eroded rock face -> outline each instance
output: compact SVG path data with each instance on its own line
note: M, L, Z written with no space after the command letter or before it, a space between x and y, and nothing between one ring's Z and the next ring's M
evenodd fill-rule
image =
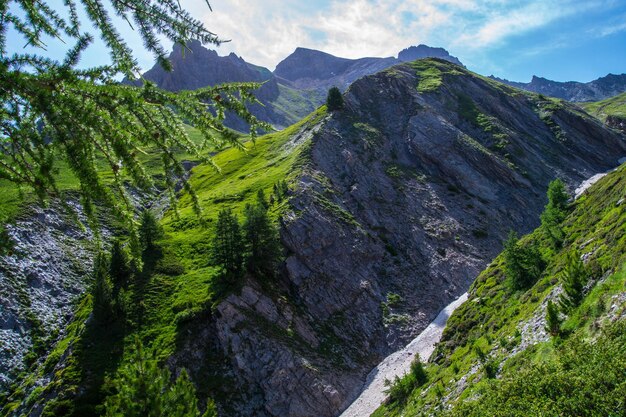
M232 415L289 416L336 416L356 397L368 372L384 357L418 334L449 301L461 294L501 248L501 242L511 228L523 234L538 226L548 183L559 176L572 188L590 175L614 167L626 151L623 137L565 103L549 110L541 99L477 77L459 67L442 66L442 85L429 92L418 92L420 77L411 63L356 81L345 95L345 109L331 115L312 134L309 163L304 167L290 201L293 209L282 219L281 237L288 254L280 282L270 292L251 280L239 294L231 295L217 307L212 322L237 396L221 404Z
M32 208L28 214L14 224L7 226L8 233L15 245L11 254L0 257L0 388L5 389L11 382L15 374L24 368L24 357L31 350L34 338L49 339L51 343L71 320L75 299L84 292L89 282L86 278L91 270L93 254L90 249L93 236L89 231L82 230L64 215L63 207L53 206L48 209Z

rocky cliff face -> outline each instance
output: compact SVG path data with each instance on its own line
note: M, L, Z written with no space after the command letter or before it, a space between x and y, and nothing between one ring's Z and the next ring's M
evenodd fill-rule
M615 75L609 73L608 75L587 83L575 82L559 82L546 79L541 77L533 76L531 82L527 83L514 82L497 78L492 76L493 79L521 89L574 102L599 101L617 95L626 91L626 74Z
M232 381L231 390L240 393L221 404L233 415L286 416L336 416L356 397L369 370L382 358L417 334L452 298L464 292L475 277L500 250L502 240L511 228L524 233L534 228L545 202L545 187L558 175L572 187L592 174L614 167L626 151L625 139L569 104L543 99L476 76L444 61L432 60L398 66L355 82L345 94L345 108L293 137L292 142L310 139L309 155L281 227L281 237L288 254L279 286L270 293L253 280L220 304L211 320ZM190 358L202 351L203 342L190 335L176 366L192 365Z

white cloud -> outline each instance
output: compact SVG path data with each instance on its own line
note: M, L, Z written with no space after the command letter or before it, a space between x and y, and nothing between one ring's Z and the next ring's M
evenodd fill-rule
M599 30L599 37L603 37L626 31L626 22L624 23L618 24L611 26L606 27Z
M453 52L476 51L480 48L499 46L515 35L538 29L558 19L612 0L594 0L582 2L571 0L530 0L524 2L505 0L310 0L305 3L296 0L253 2L246 0L213 0L211 4L214 11L210 13L204 2L187 0L182 5L195 13L211 30L232 41L221 46L218 51L223 54L234 52L244 57L247 61L272 68L299 46L313 48L344 57L393 56L403 48L420 43L446 47Z

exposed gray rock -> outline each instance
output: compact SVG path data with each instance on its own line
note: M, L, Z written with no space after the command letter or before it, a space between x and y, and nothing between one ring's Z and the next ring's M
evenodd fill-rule
M442 85L435 92L418 93L419 75L409 63L355 82L345 95L345 109L332 114L322 125L294 136L294 142L311 135L310 160L303 169L290 201L292 208L283 218L281 237L288 254L282 279L271 294L252 281L218 306L212 321L234 385L241 394L221 405L232 415L293 416L336 416L356 398L369 371L388 354L404 345L422 330L443 306L465 291L474 278L501 249L501 242L511 228L525 234L538 225L548 183L558 175L571 187L595 173L613 168L626 149L623 137L565 103L548 115L549 124L538 100L516 90L482 80L459 67L443 75ZM471 121L460 105L470 99L474 110L490 120L490 130ZM399 294L401 301L386 311L390 294Z
M93 254L91 250L93 238L91 231L82 230L71 221L59 205L54 205L47 209L33 207L28 214L11 225L7 225L7 230L11 239L14 243L13 253L0 258L0 389L6 388L16 373L23 369L25 356L32 348L33 336L53 341L69 322L73 313L74 302L84 291L89 282L86 278L91 269ZM69 202L80 217L79 207Z
M463 67L463 65L460 60L456 57L450 55L448 51L443 48L437 48L421 44L417 46L412 46L401 51L398 55L399 61L405 62L428 58L438 58L443 59Z

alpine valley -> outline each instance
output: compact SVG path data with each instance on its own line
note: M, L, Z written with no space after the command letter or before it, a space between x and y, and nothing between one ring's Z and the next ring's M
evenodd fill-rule
M123 251L127 238L116 219L102 214L100 232L76 226L75 218L84 219L76 182L67 168L59 171L61 197L42 209L33 196L0 179L0 212L11 247L0 256L0 414L4 416L101 416L117 391L115 381L132 370L139 344L171 379L187 372L202 410L214 402L219 416L338 417L364 390L369 373L389 355L405 347L427 327L443 308L468 291L468 300L453 313L431 358L422 357L406 376L390 381L384 404L376 404L363 415L390 416L439 415L625 415L626 381L624 322L626 303L625 245L626 151L624 96L626 76L608 76L586 84L553 82L535 77L528 85L475 74L442 49L421 45L400 51L398 57L347 59L300 47L270 71L233 54L223 57L193 41L186 50L176 46L170 55L173 71L152 67L142 77L169 91L190 90L226 82L261 82L251 112L277 129L253 140L242 138L243 150L235 147L204 149L219 169L180 153L203 214L194 211L194 197L183 188L177 191L175 211L158 184L149 191L131 190L135 203L154 214L162 231L144 254L143 269L127 265L129 279L116 299L121 313L105 322L98 318L93 281L98 265L95 242L102 241L109 252ZM252 207L262 207L276 230L280 252L271 271L252 266L227 280L212 255L222 212L250 221ZM575 267L585 272L576 303L566 304L566 272ZM332 86L342 91L340 107L329 109L324 103ZM547 309L561 303L558 327L549 327ZM247 123L231 114L225 120L230 129L246 131ZM514 263L529 278L520 285L511 274ZM148 149L144 158L149 169L160 157ZM557 190L567 196L557 208ZM193 138L199 139L194 127L187 128Z

